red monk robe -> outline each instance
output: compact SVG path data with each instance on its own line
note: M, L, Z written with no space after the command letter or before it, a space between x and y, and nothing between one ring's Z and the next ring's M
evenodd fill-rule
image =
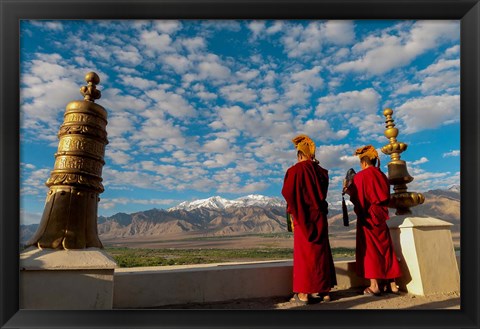
M390 189L388 179L385 174L377 167L371 166L356 174L353 179L353 183L349 189L350 193L350 199L354 206L354 210L357 216L356 247L356 266L357 274L361 277L371 279L393 279L401 276L401 272L399 264L394 251L388 227L386 222L389 218L388 210L387 206L390 195Z
M311 160L300 161L286 171L282 193L287 203L287 211L293 216L294 226L293 291L297 293L327 293L336 283L335 270L328 237L328 225L327 221L328 205L325 200L328 188L328 171L324 169Z

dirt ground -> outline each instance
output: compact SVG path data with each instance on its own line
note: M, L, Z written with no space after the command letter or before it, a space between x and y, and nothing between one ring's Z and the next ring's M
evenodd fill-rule
M270 298L242 299L224 302L208 303L201 303L182 305L174 305L156 308L158 309L209 309L266 310L333 310L356 309L407 310L412 309L421 310L430 310L439 309L456 310L460 309L460 294L456 293L440 294L428 296L418 296L402 292L398 295L392 294L383 294L380 296L366 296L362 295L362 289L335 290L337 289L332 290L331 295L332 300L328 303L324 302L306 305L301 304L290 300L291 296L285 296Z

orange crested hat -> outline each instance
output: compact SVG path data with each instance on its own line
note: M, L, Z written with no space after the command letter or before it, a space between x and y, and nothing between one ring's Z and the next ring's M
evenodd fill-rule
M315 157L315 144L313 140L309 137L306 135L299 135L292 139L292 141L298 151L300 151L308 157L313 158Z
M378 153L375 148L371 145L367 145L359 148L355 151L355 155L358 155L360 159L364 157L368 157L371 160L377 159L380 160L379 157ZM380 161L378 161L378 166L380 166Z

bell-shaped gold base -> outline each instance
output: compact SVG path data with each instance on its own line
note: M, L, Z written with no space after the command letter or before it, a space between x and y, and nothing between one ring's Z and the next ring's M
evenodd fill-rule
M422 193L412 192L405 192L401 193L395 193L391 194L390 198L390 202L388 206L390 208L394 208L397 210L395 214L398 215L407 215L412 213L410 208L424 203L425 198Z
M406 162L402 160L396 160L398 161L393 161L388 164L388 176L390 184L393 185L407 184L411 182L414 178L410 176L407 169Z
M64 249L83 249L92 247L99 248L104 248L98 236L97 223L98 193L84 189L67 186L56 186L49 190L43 215L38 229L34 236L27 242L27 246L35 245L39 248Z

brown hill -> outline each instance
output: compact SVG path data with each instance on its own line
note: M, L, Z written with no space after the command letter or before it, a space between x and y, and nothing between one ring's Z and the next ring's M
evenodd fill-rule
M98 217L98 231L101 239L156 237L166 238L186 234L200 234L204 236L222 236L252 234L286 232L285 208L278 206L249 206L220 209L198 208L190 210L179 209L170 211L159 209L153 209L131 214L119 213L109 217ZM453 223L452 231L458 233L460 229L460 193L456 191L435 190L425 192L425 204L412 208L413 215L435 217ZM356 217L351 208L349 212L350 227L344 227L341 210L330 208L328 218L330 234L335 237L354 238L356 223ZM22 225L20 229L21 242L27 241L30 236L35 232L37 225ZM395 216L392 210L390 216Z

